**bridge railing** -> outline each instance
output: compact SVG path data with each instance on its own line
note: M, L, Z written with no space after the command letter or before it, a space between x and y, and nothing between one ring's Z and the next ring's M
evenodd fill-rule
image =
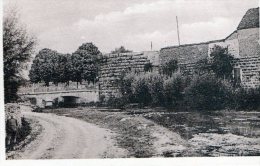
M97 85L95 84L77 84L73 82L68 85L64 83L59 83L58 85L50 84L49 86L45 86L45 85L40 83L36 84L32 84L25 86L19 88L18 93L22 93L22 94L26 93L30 93L47 92L63 91L78 90L92 90L97 88Z

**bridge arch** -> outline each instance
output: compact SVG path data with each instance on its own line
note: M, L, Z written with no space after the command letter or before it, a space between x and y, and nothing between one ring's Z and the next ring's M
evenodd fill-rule
M66 91L46 92L31 93L23 94L19 94L30 99L31 103L41 107L52 106L56 104L56 103L60 103L64 102L68 104L66 105L74 105L82 103L96 102L99 101L99 91L95 89L96 90L74 90Z

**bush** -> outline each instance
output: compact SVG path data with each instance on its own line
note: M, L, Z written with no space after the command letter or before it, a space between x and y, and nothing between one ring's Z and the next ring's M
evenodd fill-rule
M165 105L168 107L175 107L173 108L181 107L182 103L183 105L184 94L184 90L188 85L190 81L190 78L186 76L183 76L179 74L174 73L173 77L172 77L164 81L164 87Z
M146 78L142 75L143 76L139 76L134 79L132 89L133 87L133 93L135 97L135 99L140 105L141 106L145 106L149 105L150 102L151 104L152 99L151 95L149 91L148 82Z
M106 104L108 107L121 109L124 108L124 107L127 103L126 102L123 98L112 96L110 96L106 102Z
M130 73L126 74L122 74L119 82L119 88L122 98L124 98L124 99L127 103L131 103L135 102L135 98L133 92L133 87L132 89L133 83L133 82L135 74L133 73Z
M157 106L162 105L164 101L163 86L163 80L162 76L157 73L147 73L139 74L129 73L127 74L122 76L121 80L120 81L120 91L122 96L121 98L127 103L139 103L140 106L146 106L152 104L150 105Z
M154 106L160 106L164 105L164 91L163 87L164 81L163 77L157 73L149 73L147 76L146 80L145 78L146 83L148 86L149 92L151 96L151 104Z
M234 109L241 110L260 110L260 87L259 87L255 89L247 89L239 88L235 90L233 96L234 96L233 107Z
M152 72L153 71L153 67L152 63L148 62L150 63L146 63L144 66L144 71L147 72Z
M178 61L176 59L172 59L170 60L163 65L162 65L160 69L162 73L163 74L170 77L174 74L172 73L175 73L178 69Z
M184 96L185 103L188 107L189 108L197 110L216 110L223 109L228 107L230 103L230 99L232 99L232 88L230 84L229 83L215 77L216 76L209 75L205 75L203 76L196 76L192 79L191 83L185 90L185 98Z

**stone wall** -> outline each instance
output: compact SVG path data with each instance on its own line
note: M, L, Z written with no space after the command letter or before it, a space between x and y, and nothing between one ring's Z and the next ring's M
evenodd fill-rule
M240 69L241 85L242 87L247 88L253 88L260 87L260 56L252 56L250 57L246 57L238 58L234 59L233 64L233 68ZM188 63L184 64L179 64L181 73L184 73L188 75L193 75L195 72L197 65L197 63ZM234 72L233 75L234 77Z
M196 62L200 60L208 57L208 44L209 44L208 42L206 43L192 44L177 46L162 48L160 52L160 62L162 65L172 59L177 59L179 63L191 63Z
M239 48L238 35L236 31L234 32L224 40L223 41L219 41L210 43L209 44L208 54L209 58L212 51L212 48L216 45L220 46L224 48L227 48L229 53L236 58L239 58Z
M144 65L151 62L148 58L144 53L123 53L119 54L109 54L105 55L102 61L99 76L99 82L100 96L103 95L107 98L107 97L112 96L117 96L119 95L118 82L122 73L124 72L128 72L132 71L137 72L144 72Z
M240 57L256 56L260 56L259 33L259 28L252 28L250 29L243 29L238 31L238 35L239 49L239 53Z
M235 59L234 64L234 68L239 68L241 72L241 85L246 88L251 88L260 87L260 56L253 56L249 57L246 57Z

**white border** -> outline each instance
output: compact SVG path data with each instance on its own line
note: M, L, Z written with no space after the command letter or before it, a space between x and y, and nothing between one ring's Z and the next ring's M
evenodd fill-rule
M221 165L226 166L234 166L232 165L241 166L260 166L260 156L252 157L214 157L216 158L208 157L200 157L178 158L160 158L138 159L88 159L66 160L5 160L5 139L4 141L5 135L4 128L5 124L4 117L4 99L3 76L3 48L2 24L3 16L3 0L0 0L0 17L1 15L0 24L1 29L0 34L1 38L0 45L1 46L0 53L0 69L1 67L0 74L0 166L20 166L24 165L29 166L41 166L52 165L59 166L57 165L74 166L84 166L96 165L103 166L128 166L133 165L138 166L136 165L145 166L157 166L168 165L181 166L185 165L200 166L217 166Z

